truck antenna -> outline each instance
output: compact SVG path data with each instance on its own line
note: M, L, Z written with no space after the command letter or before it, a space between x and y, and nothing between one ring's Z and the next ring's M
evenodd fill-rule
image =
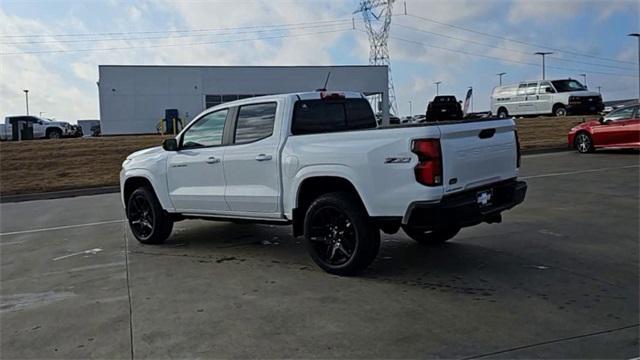
M326 78L324 85L322 88L315 90L318 91L327 91L327 89L326 89L331 73L331 71L329 71Z

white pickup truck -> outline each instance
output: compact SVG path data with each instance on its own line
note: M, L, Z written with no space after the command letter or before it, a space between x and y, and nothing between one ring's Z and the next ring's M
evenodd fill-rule
M323 270L340 275L353 274L367 267L376 257L380 244L380 230L393 234L401 228L414 240L427 244L441 243L455 236L461 228L478 224L500 222L502 212L523 202L527 188L526 183L517 180L520 154L515 124L511 119L481 119L379 127L368 102L360 93L323 91L259 97L230 102L205 110L174 138L165 140L162 146L132 153L123 163L120 176L121 194L132 233L141 243L161 243L169 237L175 221L192 218L242 222L260 222L292 225L294 236L303 235L311 257Z
M74 135L75 130L70 123L63 121L56 121L44 118L33 116L10 116L5 118L5 124L0 124L0 140L10 140L16 137L21 138L21 135L16 132L19 131L18 126L29 126L32 130L34 139L44 138L55 139ZM14 125L17 128L14 130Z

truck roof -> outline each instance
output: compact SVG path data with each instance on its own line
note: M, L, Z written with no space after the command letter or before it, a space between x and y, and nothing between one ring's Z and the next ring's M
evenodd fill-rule
M322 90L324 91L314 91L304 92L288 93L268 95L247 98L228 102L218 105L215 107L235 106L247 103L253 103L257 101L280 99L290 97L297 97L298 99L305 100L321 99L330 96L337 96L347 98L364 98L362 93L350 91Z

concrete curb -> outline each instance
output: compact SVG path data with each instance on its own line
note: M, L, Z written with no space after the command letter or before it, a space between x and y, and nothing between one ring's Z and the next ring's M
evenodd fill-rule
M119 186L104 186L106 187L101 187L78 189L74 189L50 192L34 193L27 194L7 195L0 196L0 203L22 202L25 201L40 200L64 198L82 196L97 195L99 194L116 193L120 191Z
M565 147L544 148L535 149L523 150L522 151L522 155L531 155L549 153L572 151L573 150L569 148L565 146Z
M106 187L87 188L48 192L11 195L0 196L0 203L7 203L40 200L64 198L82 196L86 196L111 193L116 193L120 191L119 186L104 186ZM529 155L549 153L569 151L572 149L565 147L558 147L554 148L546 148L526 150L521 151L523 155Z

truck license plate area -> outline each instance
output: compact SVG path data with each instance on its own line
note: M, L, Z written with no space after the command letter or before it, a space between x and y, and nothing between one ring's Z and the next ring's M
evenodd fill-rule
M480 208L486 207L492 205L493 201L493 189L491 189L487 190L481 191L476 194L477 203Z

